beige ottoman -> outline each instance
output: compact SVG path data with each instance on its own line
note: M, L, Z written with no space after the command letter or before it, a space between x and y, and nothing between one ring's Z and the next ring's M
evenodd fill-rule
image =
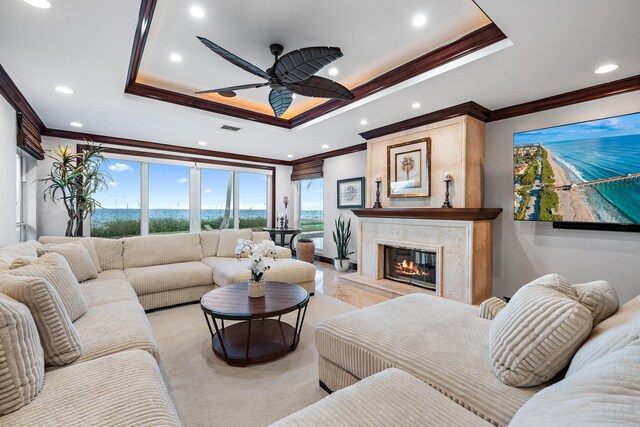
M267 258L264 262L271 267L264 274L264 280L289 283L299 285L313 295L315 291L315 281L316 269L314 265L294 259L279 259L275 260ZM202 259L202 262L210 266L213 270L213 279L215 284L219 286L225 286L248 281L250 278L250 272L248 269L248 259L210 257Z
M442 426L457 427L491 427L491 424L472 413L420 380L401 370L392 368L369 377L351 386L336 392L314 404L295 413L275 423L270 427L355 426L419 426L438 427Z

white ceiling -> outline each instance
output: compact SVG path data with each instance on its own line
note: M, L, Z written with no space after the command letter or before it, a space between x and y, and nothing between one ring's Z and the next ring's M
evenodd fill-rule
M71 0L50 0L53 6L50 10L37 9L19 0L1 0L0 5L0 62L49 128L78 130L69 126L70 121L84 122L83 132L195 147L200 140L207 140L209 149L284 159L291 153L297 158L322 152L321 145L327 144L334 149L362 143L360 132L471 100L493 109L640 74L640 59L637 42L640 38L640 0L603 1L599 0L478 0L479 5L513 42L512 46L416 84L306 127L289 130L214 114L123 93L139 6L136 0L91 1ZM597 76L592 70L607 61L620 64L618 71ZM76 91L75 95L65 96L52 90L56 85L67 85ZM367 6L362 9L362 18L353 25L366 25L367 16L375 14L375 8ZM221 124L235 125L244 129L234 134L218 130ZM417 101L423 105L419 110L412 110L411 104ZM358 124L363 118L369 123L365 126ZM426 6L424 12L429 18L430 12ZM387 31L388 37L394 37L393 32Z
M350 0L297 1L285 0L249 0L229 2L182 2L173 0L158 0L154 14L139 72L139 79L146 83L191 95L196 91L243 84L262 83L262 79L239 69L206 48L196 37L201 35L264 70L272 66L274 59L269 49L271 43L283 44L285 53L307 46L339 46L345 56L320 71L318 75L338 81L350 89L379 75L490 23L491 22L471 0L404 0L402 9L391 1ZM212 100L246 108L272 115L272 110L267 101L270 88L263 88L239 91L237 98L228 99L215 94L206 96ZM327 99L297 97L283 118L289 118ZM411 23L413 17L420 14L427 16L428 11L428 25L415 28ZM196 19L188 12L192 5L198 5L205 13L204 18ZM173 52L183 57L179 63L168 60ZM330 67L336 67L340 73L335 77L328 74Z

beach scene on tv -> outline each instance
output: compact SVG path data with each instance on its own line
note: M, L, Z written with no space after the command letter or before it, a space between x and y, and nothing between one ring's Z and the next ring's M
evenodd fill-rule
M514 216L516 220L618 223L623 224L640 224L640 113L626 115L514 134Z

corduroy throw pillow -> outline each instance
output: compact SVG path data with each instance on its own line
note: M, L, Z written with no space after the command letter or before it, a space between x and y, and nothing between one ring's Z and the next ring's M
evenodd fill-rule
M501 310L492 322L489 339L490 362L494 373L505 384L518 387L527 387L541 384L551 379L568 364L575 352L591 332L593 321L591 311L581 304L573 287L562 276L551 274L533 281L519 289L504 309Z

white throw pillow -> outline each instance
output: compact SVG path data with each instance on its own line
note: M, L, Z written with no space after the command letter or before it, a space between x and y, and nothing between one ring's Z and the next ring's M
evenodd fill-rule
M0 293L0 416L13 412L30 403L41 390L44 380L44 356L36 326L29 309L25 306L5 295Z
M61 255L53 253L49 253L37 258L29 258L30 264L19 268L4 271L1 273L19 276L24 276L39 277L47 280L56 290L65 307L70 318L74 321L88 311L88 306L85 300L77 280L65 258Z
M252 229L224 229L220 231L219 243L216 257L236 257L235 250L238 244L238 239L251 240ZM243 254L242 257L248 257L248 254Z
M619 302L617 294L614 288L606 281L601 280L582 284L572 285L578 297L579 302L586 306L592 312L593 320L593 326L595 326L616 312L619 306Z
M78 334L57 292L45 279L34 277L22 276L0 275L0 292L5 294L28 307L34 319L44 351L45 365L63 366L76 360L82 354L82 348Z
M536 394L519 409L509 424L510 427L613 426L637 426L640 421L640 347L629 347L615 354L611 354L586 367L578 373L544 389Z
M566 377L572 376L580 371L587 366L601 358L629 347L636 347L640 349L640 295L625 304L613 315L596 326L593 330L587 341L581 346L574 356L567 372Z
M591 313L587 308L578 302L576 292L564 278L558 275L552 274L540 278L520 288L503 310L500 311L492 322L489 339L490 362L494 373L505 384L518 387L527 387L541 384L551 379L567 365L575 352L591 332L593 320Z
M38 255L40 256L46 253L56 253L62 255L68 262L74 275L79 282L83 282L87 280L98 278L98 271L85 245L80 241L62 244L49 244L44 248L38 250Z

